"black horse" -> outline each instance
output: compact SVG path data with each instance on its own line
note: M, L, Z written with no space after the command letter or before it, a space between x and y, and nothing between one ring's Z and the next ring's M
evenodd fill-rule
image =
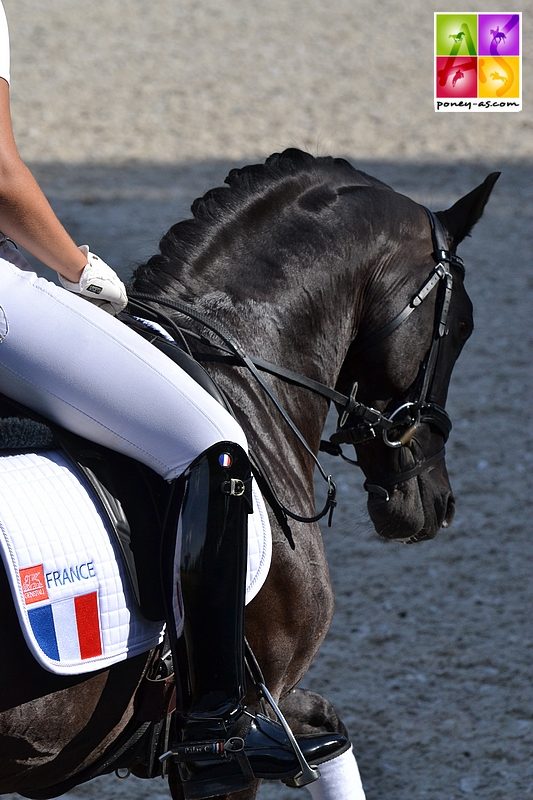
M471 304L463 284L463 268L454 250L480 218L498 174L494 173L447 211L435 214L340 159L316 158L297 150L288 150L260 164L229 172L227 187L212 190L192 205L193 218L176 224L162 239L159 253L135 271L131 293L156 296L161 302L143 300L152 309L161 309L190 334L187 339L228 399L247 435L252 451L272 486L273 563L266 584L247 609L247 635L268 686L298 732L343 728L330 705L320 697L291 692L307 671L329 627L333 611L333 597L318 524L287 517L284 507L303 517L315 516L313 474L330 400L336 402L342 415L333 445L355 443L358 462L366 476L369 513L380 536L403 541L427 540L451 522L455 505L444 462L444 443L451 425L444 409L452 368L473 327ZM150 653L89 676L68 679L47 673L32 660L21 636L5 579L0 582L4 655L0 667L0 791L44 798L86 779L107 754L132 723L136 695L150 660ZM222 342L203 321L232 333L230 339L274 374L270 380L280 402L309 445L307 450L254 378L234 356L227 339ZM175 798L182 797L176 775L172 770L169 783ZM140 772L138 748L128 761ZM257 787L238 796L247 800L255 796ZM182 312L189 308L197 315L196 321Z

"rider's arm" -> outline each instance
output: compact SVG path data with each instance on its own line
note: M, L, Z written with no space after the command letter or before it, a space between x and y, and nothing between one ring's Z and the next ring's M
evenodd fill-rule
M76 246L58 219L30 171L19 156L13 133L10 110L9 86L6 80L0 77L0 231L17 242L47 266L58 272L70 281L77 282L87 262L87 258Z

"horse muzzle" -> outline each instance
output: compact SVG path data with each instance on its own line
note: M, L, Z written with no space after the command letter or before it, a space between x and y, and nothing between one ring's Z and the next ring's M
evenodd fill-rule
M414 440L411 447L405 446L394 452L394 471L379 475L375 481L369 476L365 482L365 488L368 493L368 511L377 532L382 538L409 543L433 538L441 527L447 528L451 523L454 515L455 503L446 468L443 448L427 458Z

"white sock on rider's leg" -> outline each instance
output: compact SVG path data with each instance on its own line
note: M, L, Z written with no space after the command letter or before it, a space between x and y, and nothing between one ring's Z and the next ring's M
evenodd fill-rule
M321 776L318 780L306 787L313 800L366 800L356 760L351 749L341 755L319 766Z

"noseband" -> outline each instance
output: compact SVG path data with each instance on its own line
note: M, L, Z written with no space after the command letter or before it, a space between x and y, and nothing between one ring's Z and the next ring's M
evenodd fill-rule
M448 250L444 230L439 220L429 209L425 208L431 227L435 265L427 278L406 306L386 325L355 343L358 353L370 348L386 338L405 322L436 288L437 294L432 342L421 366L419 376L407 394L413 398L395 407L386 409L383 413L361 403L355 410L345 409L340 416L337 430L330 440L335 446L344 443L355 445L371 442L379 434L388 447L396 449L408 447L419 424L428 424L439 432L443 439L443 446L439 451L416 461L409 469L398 471L385 476L379 485L365 481L365 490L389 501L389 489L416 476L443 458L445 451L444 446L453 425L445 409L432 399L432 388L438 365L441 342L448 333L448 319L453 287L453 277L450 267L455 266L464 278L463 260ZM350 396L355 401L358 383L354 383ZM412 389L418 385L418 391Z

